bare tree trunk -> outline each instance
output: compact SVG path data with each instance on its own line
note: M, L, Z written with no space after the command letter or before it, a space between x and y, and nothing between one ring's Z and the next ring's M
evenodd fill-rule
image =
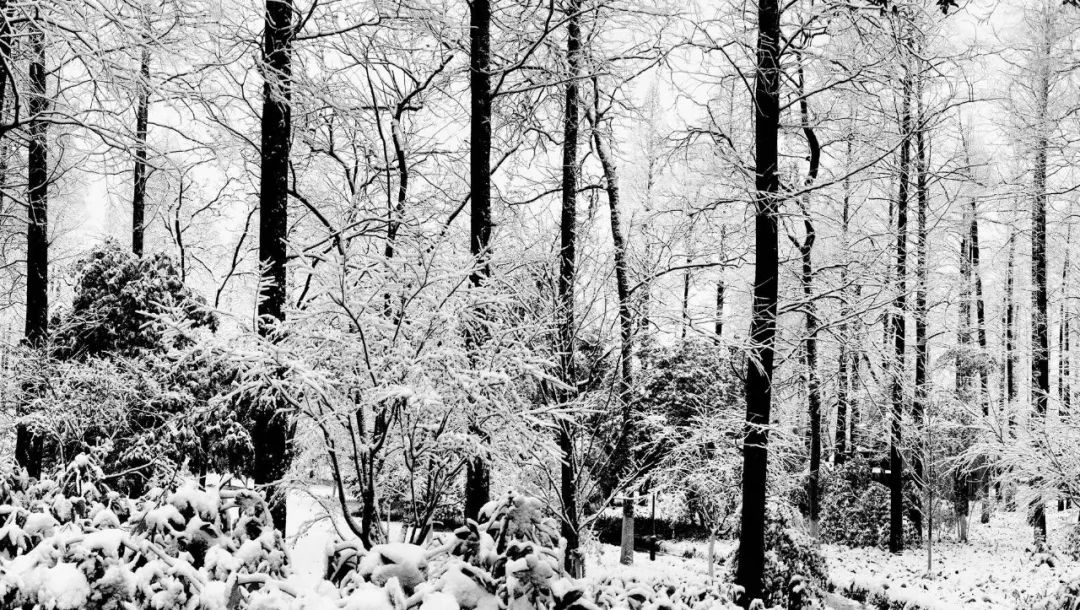
M1038 126L1034 148L1035 156L1033 172L1034 201L1032 210L1031 247L1032 308L1031 315L1031 391L1037 423L1046 416L1050 389L1047 276L1046 241L1047 171L1048 138L1043 127ZM1037 67L1036 98L1036 116L1040 119L1046 119L1050 86L1049 71L1050 42L1048 35L1043 42L1043 62ZM1035 500L1032 513L1032 523L1036 540L1046 541L1046 522L1044 504L1041 500Z
M901 452L902 442L902 423L904 408L904 385L906 326L907 224L907 213L910 161L911 102L912 90L910 67L905 59L902 93L900 125L901 137L898 196L896 202L896 245L895 290L892 318L892 335L894 343L894 359L892 364L891 395L892 404L890 446L890 529L889 550L893 553L901 553L903 548L903 461Z
M49 262L48 241L48 158L47 123L41 115L47 111L49 106L45 69L46 53L44 37L39 25L33 24L30 36L30 91L28 109L31 120L28 130L28 167L27 190L28 214L27 235L25 341L32 346L43 346L47 340L48 330L48 266ZM26 468L31 477L40 477L43 457L42 438L20 424L16 436L16 458L19 465Z
M622 505L622 523L621 538L620 561L621 565L632 565L634 560L634 527L635 523L634 514L634 509L635 499L628 494L623 500Z
M929 395L927 373L928 368L927 305L928 273L928 227L927 222L928 194L928 164L926 148L926 124L927 118L924 114L921 74L916 94L916 188L917 194L916 283L914 315L915 329L915 360L914 399L912 412L915 425L921 429L925 421L926 406ZM912 467L916 491L913 497L914 508L910 513L916 534L920 539L923 535L923 509L921 502L926 485L922 454L918 448L913 452ZM921 439L923 435L917 433L916 438Z
M850 319L852 312L849 300L849 271L848 264L844 264L840 271L841 320L838 331L837 404L834 449L834 464L843 465L849 452L848 433L850 380L849 363L850 358L848 342L850 341L852 325ZM849 246L850 196L850 180L846 177L843 182L841 225L841 253L847 254ZM852 158L853 135L847 137L847 159L850 165Z
M490 160L492 140L491 130L492 108L490 37L491 17L490 0L472 0L470 16L470 87L471 107L470 130L470 251L474 260L474 270L469 277L474 288L485 283L490 276L490 241L492 224L490 196L491 182L491 165ZM490 475L487 463L483 456L477 455L469 459L466 468L465 501L465 514L467 518L476 518L483 506L490 499ZM482 439L488 438L474 416L470 422L470 433ZM480 339L474 331L466 340L474 350Z
M286 264L287 260L286 244L288 225L288 176L290 153L293 20L294 8L292 0L266 0L263 59L265 76L261 125L261 162L259 240L259 259L263 272L258 310L259 333L274 339L276 324L284 321L287 290ZM256 484L266 486L269 504L275 527L284 532L286 523L286 502L276 485L288 472L291 462L292 425L282 408L264 408L254 416L254 428L251 435L254 442L253 480Z
M135 161L133 172L132 227L132 251L137 256L142 256L144 248L145 204L147 177L147 150L148 118L150 94L150 65L149 32L144 35L140 64L140 75L137 91Z
M578 75L581 55L580 16L580 0L569 0L568 10L566 55L569 68L569 77L566 84L563 128L564 132L562 167L562 202L560 232L559 319L561 375L563 383L570 388L576 388L576 376L574 364L576 253L576 216L579 122L579 108ZM580 553L577 476L572 424L564 418L559 421L558 443L562 461L561 483L562 519L562 536L566 539L565 568L572 577L584 576L584 563ZM573 400L577 392L572 389L564 394L565 401Z
M821 402L820 385L817 370L817 336L819 324L813 292L814 270L812 257L816 234L810 213L810 195L806 194L800 203L802 210L805 237L799 247L802 265L801 280L805 305L805 336L804 344L807 374L807 389L810 441L808 492L810 534L816 538L819 532L820 508L819 490L821 450ZM808 105L804 92L805 84L801 53L798 53L798 75L799 103L803 131L806 139L809 153L809 167L805 187L812 186L818 175L820 160L820 144L810 124Z
M752 601L762 597L765 553L764 539L768 450L768 427L770 423L775 332L778 303L778 209L783 196L780 191L778 172L778 148L780 72L780 7L777 0L759 0L758 5L758 35L754 94L756 183L755 208L755 272L752 296L752 315L749 335L750 347L746 378L747 420L743 451L742 512L736 581L742 588L741 606L748 608Z

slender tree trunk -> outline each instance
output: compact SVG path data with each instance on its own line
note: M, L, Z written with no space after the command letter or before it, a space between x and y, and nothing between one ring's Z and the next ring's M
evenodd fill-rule
M294 11L292 0L266 0L263 59L265 76L261 125L261 156L259 242L259 258L263 273L258 307L259 333L275 339L275 325L285 320L284 307L287 295L286 258L286 244L288 224L288 174L290 154L293 21ZM292 457L291 447L292 427L289 417L280 408L263 408L254 417L254 428L251 435L254 442L253 480L257 484L267 486L269 505L275 526L284 532L286 521L286 501L276 484L288 473Z
M621 565L632 565L634 560L634 552L635 522L634 514L635 502L634 497L628 495L623 499L622 506L622 523L621 538L620 561Z
M985 312L980 266L980 253L978 219L978 215L974 199L972 199L970 249L971 247L971 266L974 288L976 327L977 338L980 351L984 355L988 353L988 341L986 325ZM990 521L990 492L989 488L990 480L987 458L981 458L978 468L978 477L981 500L980 522L984 524ZM989 371L987 367L983 366L979 369L980 379L980 400L983 417L988 419L990 412L990 392Z
M1007 429L1010 434L1014 433L1015 421L1015 402L1018 392L1016 380L1015 329L1014 278L1014 267L1016 244L1016 236L1014 232L1010 234L1008 249L1008 258L1006 275L1005 306L1005 394L1007 417Z
M31 121L28 128L28 152L27 191L28 213L27 238L25 340L31 346L43 346L48 339L48 265L49 261L48 242L48 158L47 123L41 116L48 108L46 73L46 48L43 31L34 25L30 35L30 53L28 110ZM42 438L21 424L17 429L16 456L18 464L26 469L31 476L40 478L43 458Z
M818 537L820 506L819 487L821 452L821 401L820 386L817 368L817 337L819 324L813 292L814 275L813 252L816 235L810 212L810 195L806 193L800 203L802 210L805 237L799 247L801 258L801 280L805 305L805 336L804 344L807 374L807 389L810 441L808 491L810 532L813 537ZM798 53L798 84L800 99L799 103L802 125L809 153L809 167L805 187L813 186L818 174L820 161L820 144L810 124L808 103L804 95L805 85L801 53Z
M1031 314L1031 388L1036 423L1041 423L1046 415L1050 390L1046 238L1047 180L1047 162L1048 138L1043 127L1038 126L1034 147L1035 157L1033 175L1034 198L1032 211L1031 246L1032 309ZM1049 75L1049 64L1050 46L1048 37L1043 46L1044 55L1042 64L1037 67L1036 98L1036 116L1040 119L1046 119L1050 86ZM1046 541L1046 522L1044 504L1041 500L1035 500L1032 513L1032 523L1036 540Z
M150 63L149 34L145 34L141 51L140 74L137 91L135 161L133 174L132 221L132 251L137 256L142 256L144 248L145 204L147 176L147 140L150 93Z
M971 375L969 349L971 342L971 319L972 285L970 210L965 210L964 214L960 250L959 268L961 283L959 302L957 330L957 339L958 351L955 375L955 390L958 401L967 402L971 397ZM953 492L954 510L957 516L959 536L961 542L967 542L968 523L970 508L966 469L958 467L953 476Z
M560 232L560 272L558 285L560 336L560 357L563 384L576 389L576 375L574 363L576 254L576 217L579 121L579 106L578 75L581 51L581 42L579 16L581 0L570 0L568 7L566 56L569 68L569 77L566 84L563 128L564 135L562 169L562 202ZM577 477L572 424L565 418L559 421L558 443L562 460L561 485L561 497L564 516L562 522L562 536L566 539L565 568L572 577L584 576L584 563L580 553ZM571 389L563 396L566 402L574 399L577 391Z
M747 421L743 451L742 512L736 581L743 589L742 606L748 608L753 600L762 598L764 567L764 539L768 450L768 427L770 423L775 334L778 303L778 213L781 200L778 172L778 147L780 71L780 7L777 0L760 0L758 4L758 36L754 92L756 181L755 208L755 271L752 295L752 316L749 334L750 348L746 378Z
M890 444L890 529L889 550L893 553L901 553L903 548L903 461L901 452L902 442L902 424L904 409L904 381L906 342L907 213L910 161L911 102L912 88L910 69L905 58L900 124L901 137L898 196L896 202L896 245L895 290L892 318L892 336L894 343L894 359L892 364L891 387L892 406Z
M916 188L917 194L916 283L914 315L915 329L915 360L914 399L912 413L917 430L921 430L924 424L928 397L928 348L927 325L928 307L927 303L928 275L928 227L927 222L928 194L928 163L926 151L926 118L924 114L922 94L922 81L920 76L916 94ZM921 539L923 535L923 512L921 502L926 486L922 455L922 450L917 448L913 453L912 466L916 491L912 498L915 505L910 513L917 536ZM917 433L917 438L922 439L924 435Z
M491 155L492 137L491 127L493 94L491 88L491 58L490 41L491 11L490 0L472 0L470 17L470 89L471 107L470 130L470 251L474 260L474 268L470 276L472 287L484 285L490 276L490 240L492 227L490 194L491 184ZM466 466L465 516L475 519L490 497L490 475L487 463L482 455L471 457ZM488 436L474 417L470 423L470 433L482 439ZM475 350L481 339L474 331L467 341Z
M689 267L683 271L683 282L681 308L681 339L685 342L691 323L689 311L689 302L691 279L691 273ZM691 258L688 253L685 260L688 267L691 263Z
M849 300L849 273L848 264L841 266L840 277L841 321L838 332L837 405L834 450L834 464L843 465L849 452L848 434L850 379L849 365L850 355L848 351L852 325L850 320L852 309ZM850 193L850 179L844 178L843 185L841 224L841 252L846 255L849 249ZM847 141L847 159L850 166L852 159L853 136L848 136Z
M1058 377L1059 417L1064 419L1069 417L1071 393L1070 382L1070 348L1069 309L1067 304L1069 297L1069 271L1070 263L1069 254L1071 243L1071 226L1069 226L1066 235L1065 254L1062 265L1061 286L1061 298L1059 312L1059 365Z

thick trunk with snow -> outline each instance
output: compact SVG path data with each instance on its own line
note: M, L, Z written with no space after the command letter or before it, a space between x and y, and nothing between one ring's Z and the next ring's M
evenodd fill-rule
M778 0L761 0L758 4L758 39L754 90L756 186L754 201L755 216L754 281L752 291L752 314L749 335L750 348L745 385L747 410L745 438L743 448L742 510L736 583L744 589L741 604L746 607L762 595L765 553L764 529L765 525L768 427L770 423L778 294L778 215L781 196L778 172L778 136L780 113L780 6Z

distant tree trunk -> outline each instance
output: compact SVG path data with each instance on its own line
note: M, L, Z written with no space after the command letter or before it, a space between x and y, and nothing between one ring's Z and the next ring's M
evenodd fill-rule
M46 50L43 31L36 27L30 33L30 51L28 111L31 121L28 128L27 187L28 217L27 231L25 340L29 345L39 347L46 343L48 332L48 161L47 123L41 115L48 110L46 71ZM43 457L42 439L20 423L17 430L16 447L16 462L34 477L40 477Z
M910 161L911 106L912 88L910 69L905 58L900 123L901 137L898 196L896 202L896 242L895 293L892 316L892 332L894 344L894 359L892 364L891 387L892 409L890 443L890 529L889 550L893 553L901 553L903 548L903 461L901 452L902 440L902 423L904 408L904 383L906 327L907 223L907 213Z
M612 238L617 295L619 306L620 336L620 362L619 395L623 398L624 420L628 417L629 413L625 411L629 405L633 379L634 321L631 301L629 271L626 240L621 224L621 200L617 169L608 144L604 139L598 125L594 125L592 133L594 142L604 175L605 185L609 205L610 225Z
M261 124L261 170L260 185L259 258L263 273L258 307L259 333L275 339L275 325L285 320L286 284L286 245L288 222L288 174L290 154L293 21L294 9L292 0L266 0L263 59L265 75ZM267 486L269 504L275 527L284 531L286 522L286 503L276 484L289 472L292 456L291 447L292 427L288 416L279 408L262 408L254 417L252 436L254 443L253 479L256 484Z
M850 383L848 342L850 342L852 309L849 300L849 272L848 265L844 264L840 270L840 279L841 319L838 331L837 404L834 449L834 464L843 466L849 450L848 437L849 402ZM850 194L850 180L846 177L843 182L841 225L841 251L845 257L849 249ZM847 160L851 162L853 137L848 136L847 141Z
M715 308L716 314L716 319L714 325L714 330L717 340L721 340L723 336L724 317L725 295L726 286L722 271L720 277L718 277L716 285L716 303Z
M133 174L132 222L132 251L137 256L142 256L144 248L145 204L147 176L147 140L150 91L150 61L149 34L144 36L144 44L141 51L140 74L137 90L135 159Z
M862 351L861 338L865 336L865 329L861 321L849 335L853 338L854 347L848 350L850 359L849 369L850 373L849 416L850 423L849 454L854 455L860 446L860 427L862 423L863 415L859 398L859 393L862 386L862 378L861 365L864 358ZM862 288L861 284L855 284L854 289L854 302L861 300Z
M808 492L810 532L813 537L818 537L820 508L819 487L821 452L821 403L820 386L817 368L817 336L819 324L813 292L814 270L812 257L816 234L810 213L809 194L805 194L800 204L802 211L805 237L799 247L801 259L801 280L805 305L805 336L804 344L807 373L807 389L810 441ZM810 188L817 178L820 161L820 144L810 123L808 104L804 92L805 86L801 52L798 54L798 83L799 103L802 125L809 153L809 168L804 187Z
M622 506L622 523L621 538L620 561L621 565L632 565L634 558L634 544L635 528L634 509L635 500L632 496L628 495L623 499Z
M759 0L758 5L758 36L754 92L756 185L755 204L755 271L752 298L752 314L749 335L750 349L746 377L747 420L743 448L742 507L736 583L742 587L741 606L748 608L752 601L762 597L765 551L764 539L768 450L768 427L770 423L775 332L778 303L778 210L783 196L780 191L778 171L778 148L780 72L780 8L778 0Z
M971 236L969 210L965 210L964 214L960 248L959 270L961 282L957 328L957 342L958 348L955 375L955 393L960 403L970 400L970 382L971 372L968 352L971 342L971 308L972 296ZM957 466L953 476L953 494L954 510L957 517L960 542L967 542L968 523L970 508L966 469Z
M563 127L564 135L562 166L562 202L560 232L560 272L558 285L560 353L562 382L571 388L575 388L577 383L574 362L575 310L574 288L576 277L576 206L578 165L579 107L578 74L581 54L580 17L580 0L570 0L568 7L566 56L569 68L569 77L566 85ZM584 576L584 563L580 553L580 541L576 470L572 423L564 418L559 420L558 443L562 460L561 483L561 499L564 516L562 522L562 536L566 539L565 568L572 577ZM577 390L571 389L564 396L566 401L573 400Z
M927 305L928 273L928 227L927 222L928 194L928 163L926 151L926 117L924 116L922 82L920 77L916 94L916 188L917 194L916 283L914 315L915 329L915 367L913 417L917 430L921 430L925 421L927 401L929 395L927 373L928 368ZM921 539L923 535L923 522L922 499L926 485L921 450L913 451L912 467L916 492L912 497L914 506L910 514L916 534Z
M474 260L474 268L470 276L472 287L482 286L490 276L490 240L492 227L490 194L491 184L491 130L492 108L490 35L491 19L490 0L472 0L470 17L470 90L471 106L470 129L470 251ZM466 463L465 516L475 519L490 497L490 475L487 463L483 456L477 454ZM487 439L487 435L476 419L472 418L469 432L482 439ZM475 349L479 336L473 336L466 339Z
M1015 231L1009 236L1005 296L1005 405L1007 412L1007 427L1009 434L1013 433L1015 425L1014 403L1018 393L1015 370L1016 359L1015 352L1015 316L1014 293L1014 267L1016 239Z
M1043 421L1047 411L1050 388L1046 240L1047 172L1048 137L1043 126L1038 126L1034 146L1033 188L1034 192L1031 233L1032 297L1031 326L1031 391L1037 423ZM1038 66L1035 90L1036 104L1035 117L1046 119L1050 86L1049 66L1050 44L1048 38L1043 45L1044 56L1042 63ZM1046 523L1044 503L1038 499L1033 504L1032 523L1036 540L1046 541Z
M979 240L978 217L974 199L972 199L970 249L971 247L971 269L974 286L974 290L977 340L979 345L980 353L984 355L988 354L988 342L986 326L984 301L980 267L980 249ZM978 469L978 479L981 498L981 507L980 522L984 524L989 522L990 518L989 491L989 469L987 465L987 459L983 458L980 462ZM989 371L986 366L980 366L980 400L983 417L989 417L990 390Z
M1069 271L1070 263L1069 254L1071 242L1071 226L1069 226L1066 235L1065 254L1062 265L1061 286L1061 298L1059 316L1059 366L1058 376L1059 416L1064 419L1069 417L1070 413L1071 392L1070 383L1070 338L1069 309L1067 304L1069 297Z
M691 281L691 273L689 266L691 263L691 258L688 253L685 260L687 267L683 272L683 282L681 308L681 340L685 341L691 324L689 309L689 301Z

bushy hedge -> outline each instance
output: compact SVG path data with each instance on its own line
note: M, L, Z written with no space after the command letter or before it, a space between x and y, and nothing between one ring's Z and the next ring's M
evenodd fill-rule
M327 572L321 580L295 576L280 534L273 528L260 494L248 489L199 488L189 483L170 490L156 489L132 501L108 488L100 468L84 454L48 478L35 481L20 473L9 473L0 483L0 607L31 609L235 609L482 610L549 608L563 610L604 610L614 608L733 608L734 586L724 583L708 586L665 575L651 581L611 578L594 581L570 579L562 569L564 544L555 521L539 500L511 494L485 507L480 524L471 520L448 538L425 547L403 543L381 544L365 550L357 541L343 541L328 547ZM770 585L787 591L801 588L801 573L817 574L815 561L780 523L774 521L768 537L778 547L770 556Z

